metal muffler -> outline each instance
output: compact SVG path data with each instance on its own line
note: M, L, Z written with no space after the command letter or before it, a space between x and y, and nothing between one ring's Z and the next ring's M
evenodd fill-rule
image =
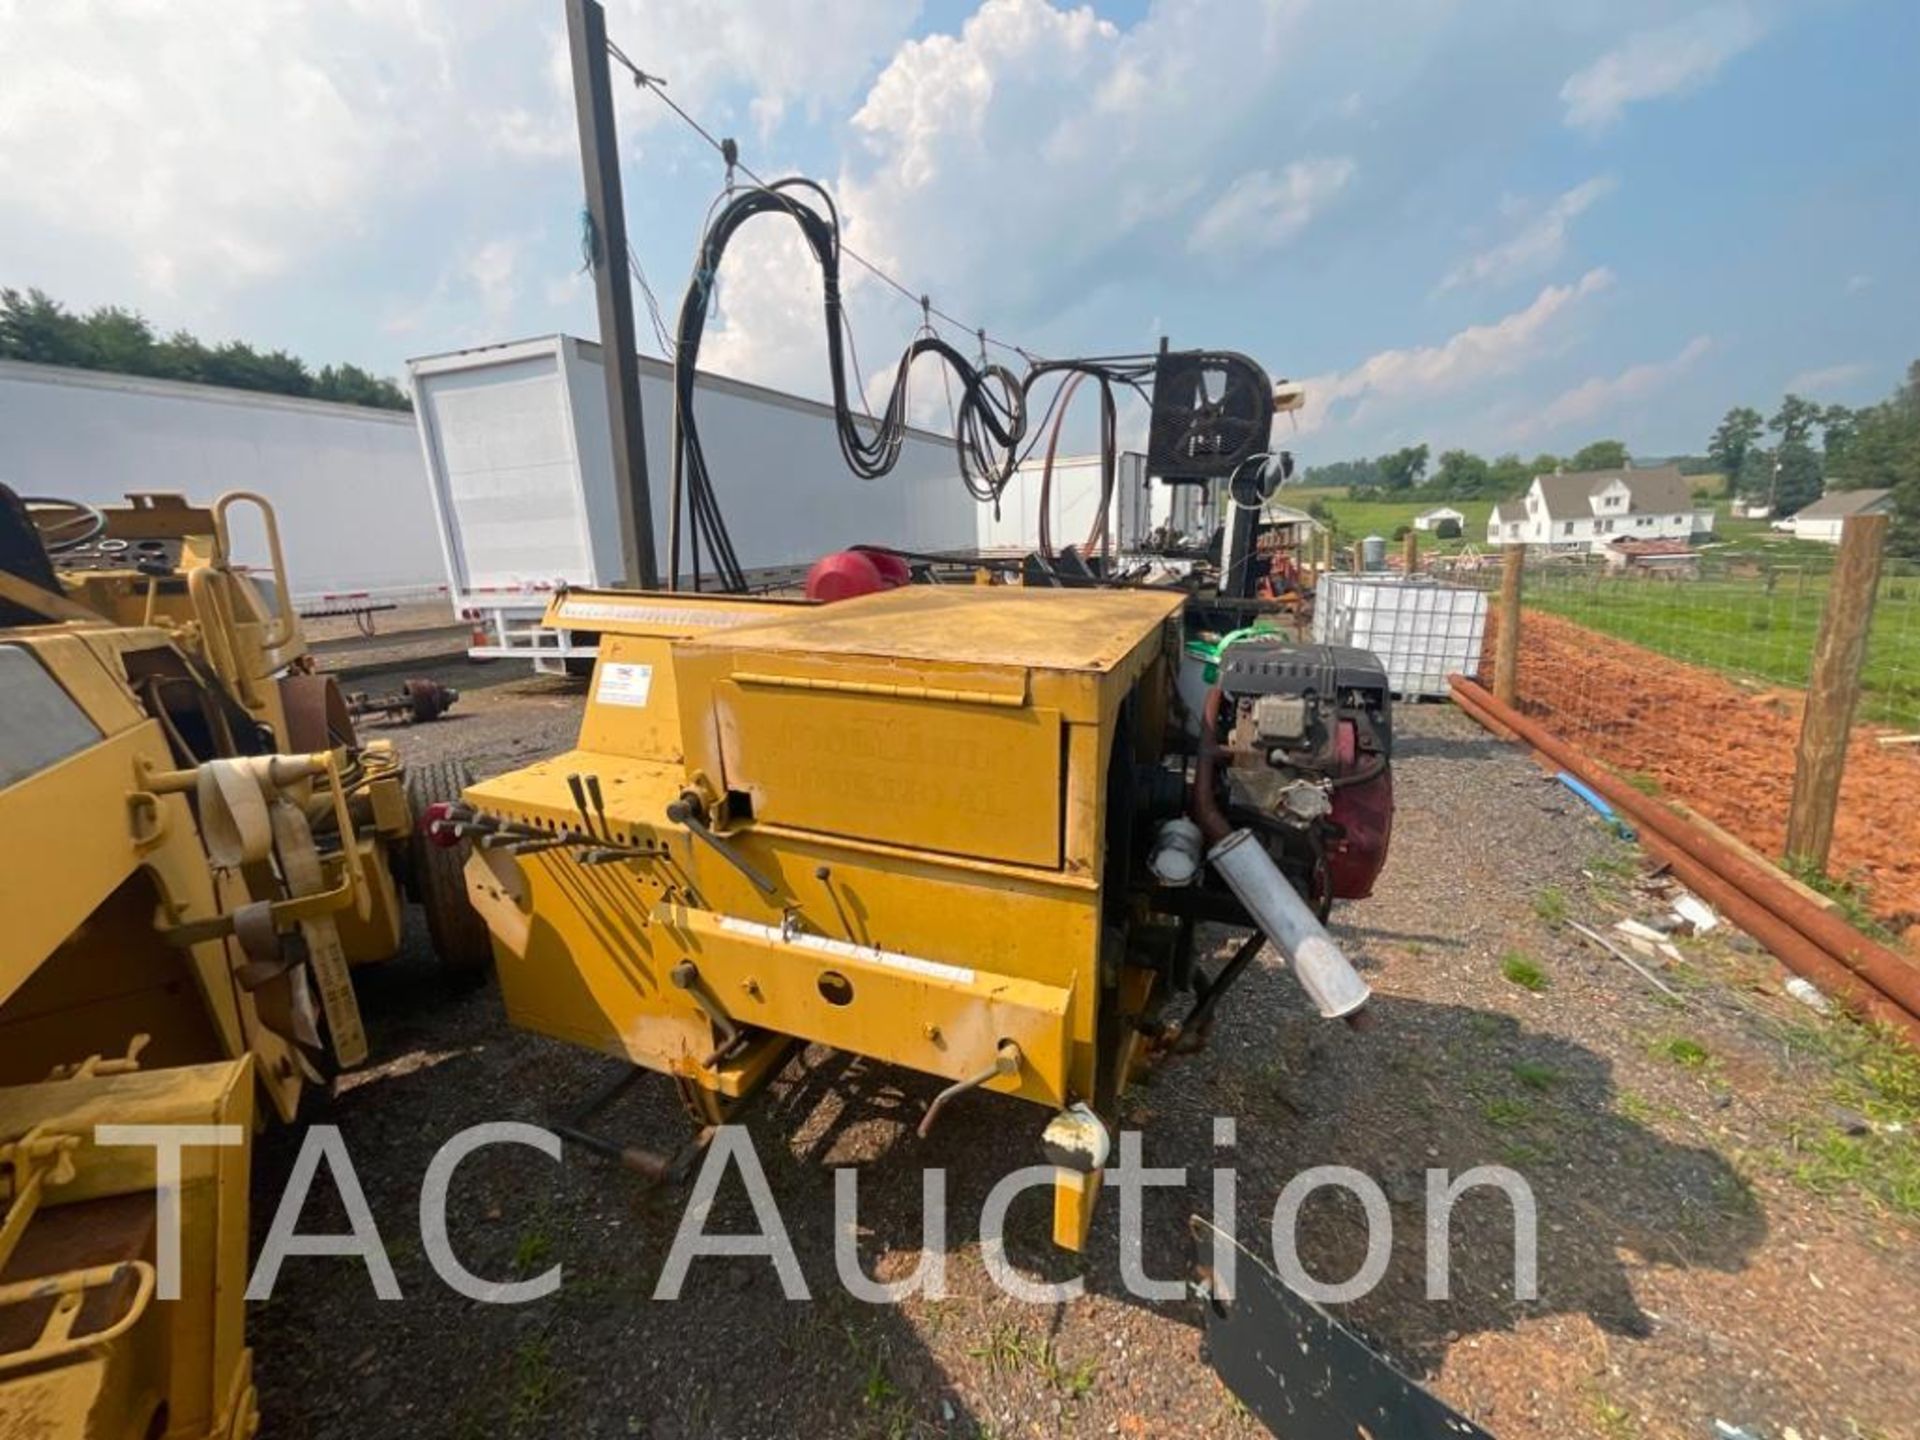
M1265 935L1277 947L1324 1018L1349 1017L1362 1009L1370 999L1370 989L1303 899L1283 875L1251 830L1240 828L1212 846L1207 857Z

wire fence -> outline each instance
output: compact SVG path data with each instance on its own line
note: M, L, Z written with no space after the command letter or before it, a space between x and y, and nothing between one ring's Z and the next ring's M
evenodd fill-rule
M1783 857L1806 694L1835 569L1835 556L1796 547L1785 555L1714 550L1632 560L1584 555L1530 555L1525 569L1517 689L1520 707L1637 787L1695 811L1771 858ZM1920 562L1884 557L1860 672L1828 874L1811 877L1890 931L1920 942ZM1456 580L1498 592L1499 556L1460 567ZM1499 615L1495 599L1478 679L1492 685Z

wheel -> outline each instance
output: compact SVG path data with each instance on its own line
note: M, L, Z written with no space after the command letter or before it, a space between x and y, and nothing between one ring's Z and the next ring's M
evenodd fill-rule
M42 546L49 555L59 554L84 546L100 536L107 527L106 517L98 508L80 501L55 497L20 497L39 536Z
M596 657L592 656L568 657L563 660L564 673L570 678L590 679L594 671ZM573 631L564 636L570 644L581 646L592 645L597 647L600 637L597 632Z
M433 949L440 966L450 974L471 978L483 975L492 961L492 952L488 928L470 903L463 874L465 853L462 847L445 847L431 843L416 826L407 844L407 866L410 888L424 910ZM410 810L416 820L431 803L457 800L472 778L467 765L458 759L408 765L406 784Z

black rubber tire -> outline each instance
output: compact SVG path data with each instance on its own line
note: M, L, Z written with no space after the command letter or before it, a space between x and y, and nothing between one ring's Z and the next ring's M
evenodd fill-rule
M408 875L410 886L424 911L435 958L447 974L474 979L485 974L493 960L488 928L469 902L463 871L467 852L465 846L444 847L430 843L417 827L408 842ZM458 759L409 764L405 787L415 821L431 803L457 800L472 778L467 765Z

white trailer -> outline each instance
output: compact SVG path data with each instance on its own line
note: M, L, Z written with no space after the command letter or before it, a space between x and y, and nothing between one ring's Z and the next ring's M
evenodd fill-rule
M122 503L127 492L178 492L203 503L228 490L254 490L268 497L276 510L296 600L311 604L355 594L394 599L435 594L444 581L435 519L423 478L412 416L399 412L224 388L12 361L0 361L0 480L22 494L56 496L91 503ZM240 511L241 553L264 561L264 547L247 531L251 512Z
M455 611L485 629L469 653L477 658L528 657L545 672L591 662L596 638L591 633L545 630L538 624L551 594L561 587L626 585L608 416L599 345L575 337L556 335L410 360L416 420ZM831 406L704 372L696 380L698 423L741 568L774 579L834 550L860 543L888 544L915 551L967 553L976 548L983 512L962 484L952 440L925 430L908 430L898 466L880 481L863 481L847 470L836 439ZM655 536L664 557L670 469L671 366L642 355L641 391Z
M1084 554L1098 514L1100 495L1100 457L1094 454L1055 458L1049 502L1051 541L1056 552L1072 546ZM980 506L977 543L982 550L1025 553L1039 549L1043 459L1031 458L1017 469L1002 494L997 518L993 506ZM1155 523L1152 512L1153 490L1166 491L1166 486L1152 486L1146 475L1144 453L1128 451L1119 454L1110 514L1111 543L1119 552L1134 553L1144 544Z

